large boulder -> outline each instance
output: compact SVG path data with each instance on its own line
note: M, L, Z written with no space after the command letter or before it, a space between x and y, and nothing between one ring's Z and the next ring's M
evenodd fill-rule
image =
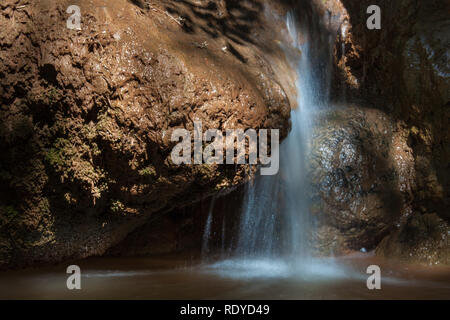
M382 112L375 109L356 107L342 107L324 111L319 114L313 135L310 159L310 174L312 185L310 210L317 222L315 238L316 251L320 254L342 254L353 250L372 249L398 224L408 207L409 195L412 186L414 171L411 151L393 121Z
M127 0L109 1L75 1L81 9L81 27L79 31L67 28L67 1L5 0L0 5L0 183L0 268L27 265L102 254L157 212L165 212L220 192L227 192L246 181L256 168L248 170L247 166L174 166L169 156L174 145L170 140L173 130L181 127L193 131L193 120L203 121L203 129L274 128L281 130L281 138L285 137L289 129L290 101L270 65L284 65L284 59L273 37L264 32L254 33L253 29L274 31L264 26L263 6L260 2L242 1L228 11L221 6L194 6L187 2L152 1L151 6L140 7Z

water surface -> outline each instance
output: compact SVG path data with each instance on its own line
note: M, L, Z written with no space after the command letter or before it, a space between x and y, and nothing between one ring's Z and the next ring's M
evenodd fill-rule
M389 262L367 255L357 255L345 258L312 260L305 264L273 259L224 260L205 264L200 259L177 255L148 258L94 258L76 262L82 268L81 290L68 290L66 286L68 264L44 268L0 273L0 299L251 299L420 299L450 299L450 267L434 266L414 266ZM368 266L374 264L380 265L382 272L382 290L368 290L366 284L368 276L365 272Z

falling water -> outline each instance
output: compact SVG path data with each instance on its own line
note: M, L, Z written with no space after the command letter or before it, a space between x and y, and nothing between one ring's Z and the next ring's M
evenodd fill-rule
M341 55L342 59L345 59L346 47L346 42L348 27L348 22L346 21L345 20L341 27ZM345 102L347 93L346 90L346 85L343 85L342 88L342 101Z
M214 206L215 202L215 198L212 198L208 212L208 218L207 218L205 227L203 235L202 250L202 255L203 259L207 259L208 256L210 252L210 247L209 247L211 236L211 230L213 215Z
M257 178L254 184L247 186L247 192L245 200L238 241L235 253L238 257L246 259L276 257L307 261L310 256L308 238L308 233L313 232L313 223L310 218L308 197L309 187L306 176L313 124L313 112L327 104L329 92L329 82L331 78L331 47L328 33L323 38L318 22L308 15L300 15L301 20L297 22L298 15L294 12L290 12L286 18L287 29L292 40L292 46L300 50L302 54L292 64L297 72L298 109L291 112L292 130L280 149L280 173L273 177L261 176Z
M214 265L223 272L228 272L229 268L241 270L238 272L232 271L232 276L252 273L268 275L285 274L293 269L300 271L331 274L329 266L312 265L310 236L314 229L314 225L309 213L309 185L307 177L308 157L313 127L313 114L328 103L331 78L331 66L332 58L331 51L332 43L330 34L324 31L320 22L314 19L315 15L304 12L289 12L286 18L286 24L292 46L302 53L290 63L297 73L298 108L291 112L292 129L288 137L280 146L280 173L275 176L258 176L253 183L247 185L237 240L233 243L232 258ZM206 229L209 232L210 217Z
M226 222L225 217L224 215L222 223L221 236L221 253L223 257L225 253L225 248L226 230Z

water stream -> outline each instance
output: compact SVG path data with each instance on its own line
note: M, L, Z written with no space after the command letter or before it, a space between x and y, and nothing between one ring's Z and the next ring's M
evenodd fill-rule
M309 186L306 174L308 165L307 161L314 122L313 115L318 110L327 107L330 88L332 53L331 38L322 36L329 34L320 29L320 22L302 12L290 11L286 17L286 25L290 40L284 47L294 47L296 52L302 52L289 61L297 74L298 108L291 112L292 129L287 139L280 146L280 173L275 176L258 176L255 181L247 186L237 240L233 248L231 258L214 264L214 268L233 275L232 268L236 269L235 277L243 273L248 277L252 271L256 274L277 272L273 270L289 272L301 270L334 273L336 268L329 265L318 267L316 259L311 258L309 236L314 230L314 224L310 217L308 196ZM210 237L210 227L205 227L204 248Z

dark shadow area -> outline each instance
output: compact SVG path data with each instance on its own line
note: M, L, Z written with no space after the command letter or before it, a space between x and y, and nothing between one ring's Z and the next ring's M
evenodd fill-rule
M333 83L334 96L340 97L342 91L346 90L348 100L369 103L372 107L382 110L410 129L409 145L413 150L416 163L416 184L414 206L416 211L438 212L441 217L449 221L450 189L450 168L448 160L450 156L448 126L450 117L449 108L449 88L448 49L450 44L448 14L448 3L439 0L398 2L386 0L376 1L382 12L381 30L367 30L366 19L370 16L364 12L368 6L374 4L369 0L356 1L341 0L349 15L349 21L352 26L352 42L358 48L358 55L347 55L347 63L353 75L361 82L357 89L347 86L336 68ZM337 59L340 59L341 43L336 43ZM346 53L351 48L347 42Z
M248 43L253 43L252 37L250 37L253 28L258 27L260 20L260 15L263 14L263 7L260 1L252 0L244 0L196 1L183 0L179 1L171 1L166 4L166 10L173 15L182 17L183 25L184 30L189 33L194 33L200 30L205 32L213 38L223 36L232 41L239 44Z
M243 63L246 63L247 61L247 59L243 56L242 56L228 41L227 46L228 51L240 61Z

